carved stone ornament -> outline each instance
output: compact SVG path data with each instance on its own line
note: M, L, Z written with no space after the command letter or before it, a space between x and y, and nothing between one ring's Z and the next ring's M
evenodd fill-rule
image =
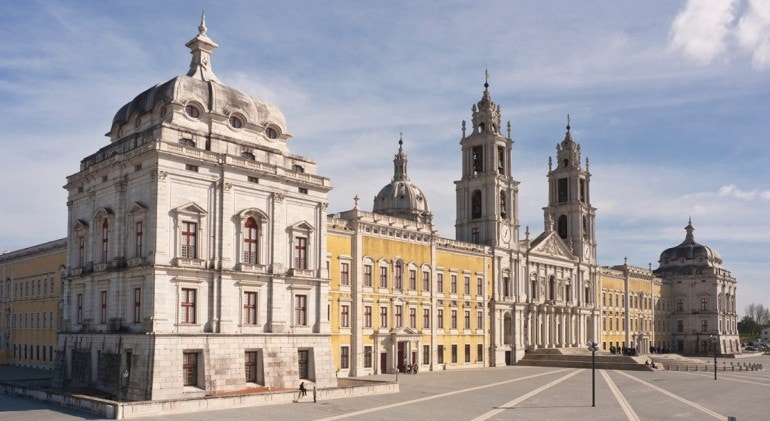
M274 198L274 201L278 203L282 203L284 201L285 197L285 196L283 193L277 192L273 194Z

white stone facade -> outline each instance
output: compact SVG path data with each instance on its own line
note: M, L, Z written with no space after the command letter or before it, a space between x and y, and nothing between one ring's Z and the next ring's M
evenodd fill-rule
M66 350L62 357L64 383L95 386L129 399L164 399L194 394L210 394L247 388L256 384L268 387L295 387L302 378L323 387L336 386L329 344L329 324L326 313L328 278L324 264L327 196L330 180L317 175L314 161L291 154L286 146L290 137L284 117L276 107L221 84L211 70L210 54L216 46L207 36L203 20L197 36L187 44L193 56L190 71L142 93L116 113L110 133L110 144L82 161L80 171L67 179L69 218L68 274L63 291L64 311L60 349Z

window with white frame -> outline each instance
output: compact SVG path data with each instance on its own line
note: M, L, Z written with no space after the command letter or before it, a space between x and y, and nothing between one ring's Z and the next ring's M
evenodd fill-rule
M364 306L364 327L367 328L371 328L372 326L372 306L366 305L368 306Z
M345 286L350 285L349 270L350 272L350 264L347 262L341 262L340 265L340 284Z
M340 327L347 328L351 327L350 326L350 306L347 304L342 304L340 310Z
M314 228L307 223L303 222L292 225L289 229L291 241L291 260L292 268L299 270L314 269L313 261L314 258L311 254L312 247L311 246L314 242Z
M198 240L206 238L203 223L207 214L201 207L193 203L174 209L178 249L176 254L178 258L193 260L201 259L206 255L204 249L205 241Z
M363 280L363 286L366 287L372 287L372 273L373 265L370 263L365 263L364 265Z
M249 217L244 224L243 233L243 263L255 264L258 263L258 250L259 228L256 221L253 217Z

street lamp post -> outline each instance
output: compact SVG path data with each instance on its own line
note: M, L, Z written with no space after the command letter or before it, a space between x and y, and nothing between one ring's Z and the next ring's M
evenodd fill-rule
M714 354L714 379L716 382L717 378L717 348L718 338L715 334L710 336L710 341L712 345Z
M595 395L596 397L595 390L595 354L598 349L598 344L589 340L588 344L588 348L592 353L592 407L595 407Z

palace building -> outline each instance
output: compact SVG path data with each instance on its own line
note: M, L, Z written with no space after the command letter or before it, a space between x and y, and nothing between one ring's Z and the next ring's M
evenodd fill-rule
M222 84L212 70L211 54L215 48L202 18L197 35L186 44L193 55L188 73L147 89L116 112L109 134L110 143L81 161L80 171L66 178L69 201L67 269L62 296L65 308L58 342L63 361L62 384L93 385L122 398L144 400L199 396L260 386L295 388L300 379L311 380L321 388L336 386L330 343L330 325L326 314L328 279L326 265L326 210L330 180L316 174L316 162L289 152L288 144L291 134L279 108Z
M66 178L68 219L67 238L0 256L0 362L56 369L57 385L98 388L122 400L153 400L197 397L258 387L295 388L302 380L323 388L337 386L337 378L404 371L405 367L425 371L512 365L537 350L583 348L591 341L610 347L700 353L717 346L720 353L738 353L736 282L715 251L694 241L691 223L684 242L661 253L659 269L599 265L589 162L572 136L570 123L544 170L542 231L521 226L510 122L503 125L501 107L493 101L488 82L471 108L470 123L461 122L457 157L461 170L456 181L455 239L441 236L434 225L428 195L409 179L404 140L400 138L393 162L393 175L369 204L355 197L351 210L329 212L330 180L318 174L315 161L290 152L287 120L276 106L223 84L213 72L212 54L217 45L209 36L203 17L196 36L186 44L193 56L188 72L145 90L117 111L107 134L110 143L81 160L79 171Z

